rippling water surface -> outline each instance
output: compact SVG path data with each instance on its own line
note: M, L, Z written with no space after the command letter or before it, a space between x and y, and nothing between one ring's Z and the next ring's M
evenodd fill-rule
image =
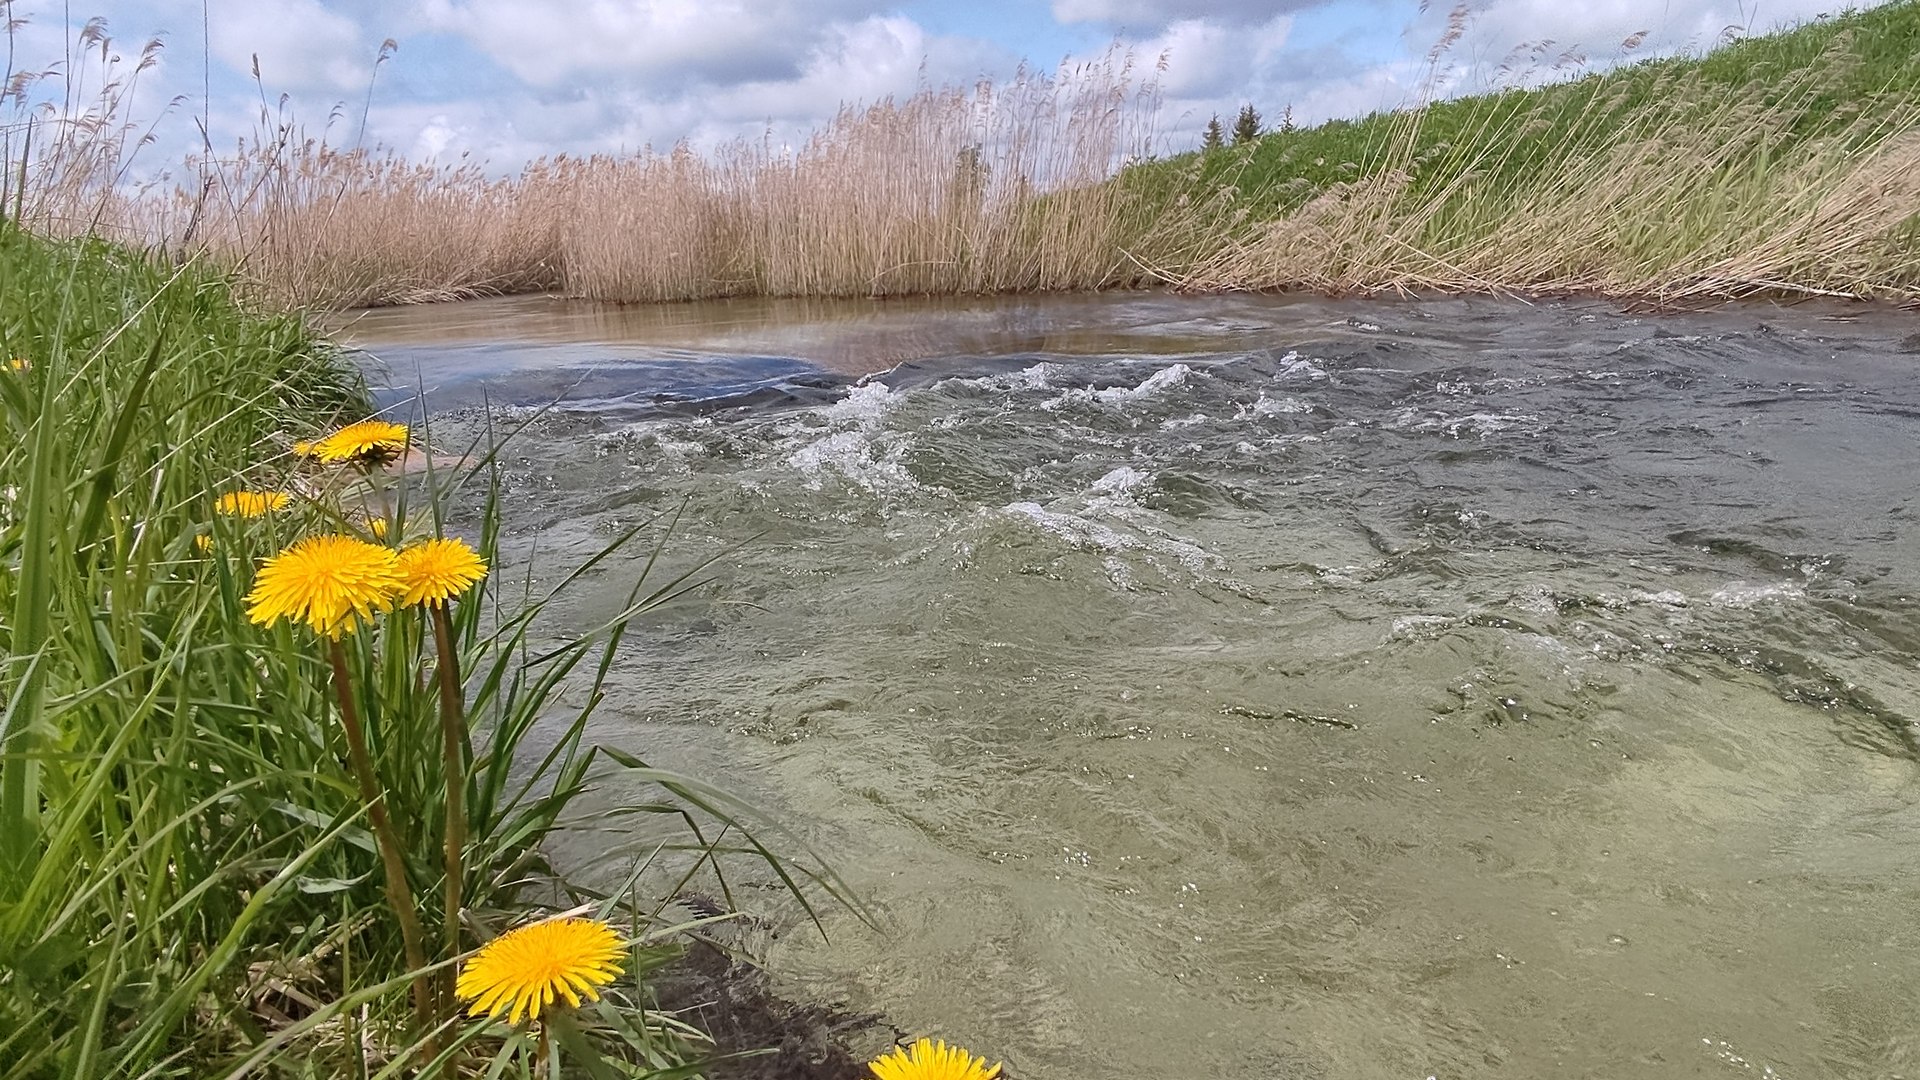
M1635 316L1601 303L1371 303L1136 295L912 304L739 303L626 310L526 299L371 314L345 331L390 370L393 400L422 391L443 446L552 402L508 452L508 543L549 577L630 523L685 503L674 564L720 556L721 588L648 624L621 658L593 737L714 778L795 823L877 909L883 932L834 916L826 942L796 926L769 957L792 991L840 1001L1002 1056L1022 1078L1920 1077L1920 789L1915 786L1920 687L1920 319L1875 309L1744 307L1696 315ZM617 607L631 568L613 567L566 615L583 627Z

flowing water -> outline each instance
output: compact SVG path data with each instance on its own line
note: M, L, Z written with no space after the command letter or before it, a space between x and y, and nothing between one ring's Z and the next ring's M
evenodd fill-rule
M983 1049L1023 1078L1920 1077L1920 727L1920 319L1887 309L1754 307L1643 317L1601 303L1462 300L1386 303L1135 295L933 303L735 303L618 310L534 298L373 313L344 332L393 372L390 400L423 392L440 443L527 420L507 459L507 542L548 579L632 522L685 505L669 556L679 566L718 556L719 588L649 622L621 658L592 737L714 779L793 823L875 908L879 931L830 913L827 942L796 921L767 958L789 992L885 1012L895 1024ZM632 568L612 567L577 594L567 618L584 628L618 607Z

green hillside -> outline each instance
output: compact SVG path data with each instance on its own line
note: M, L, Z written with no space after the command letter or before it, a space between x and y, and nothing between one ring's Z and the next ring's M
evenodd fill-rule
M1740 293L1743 282L1789 278L1814 291L1911 294L1916 281L1915 220L1920 198L1911 178L1920 105L1920 3L1902 2L1728 44L1702 57L1651 60L1536 89L1512 90L1264 135L1252 143L1155 162L1131 170L1125 181L1137 191L1208 205L1240 227L1238 240L1182 277L1202 287L1416 287L1430 280L1441 287L1596 288L1619 292L1659 291L1690 275L1703 293ZM1563 225L1566 210L1578 226L1606 225L1615 237L1585 258L1540 231ZM1319 267L1298 266L1306 252L1275 244L1260 225L1300 223L1324 249ZM1420 254L1409 266L1384 251L1346 251L1360 265L1342 267L1342 246L1371 232ZM1743 261L1736 240L1768 240L1760 259Z

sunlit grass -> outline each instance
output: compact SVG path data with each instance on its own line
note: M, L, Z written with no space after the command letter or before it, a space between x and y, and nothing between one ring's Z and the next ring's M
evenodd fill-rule
M1392 290L1580 291L1664 300L1768 293L1908 298L1920 292L1920 6L1908 1L1729 45L1701 58L1653 61L1534 90L1513 90L1266 136L1258 144L1151 166L1137 182L1199 189L1247 208L1246 228L1185 269L1182 282L1192 288L1282 288L1348 292Z
M25 360L0 374L0 700L0 1076L25 1077L219 1076L242 1067L281 1076L412 1075L435 1057L450 1067L525 1076L542 1057L526 1033L464 1017L453 990L457 959L545 904L578 900L542 856L542 843L608 765L655 792L638 812L706 831L659 836L642 865L716 869L714 835L802 895L843 895L832 878L777 857L758 837L781 828L710 788L621 754L617 766L582 741L584 726L632 618L700 583L696 576L651 580L665 523L643 522L562 582L619 559L633 587L617 615L585 635L556 637L541 618L552 594L515 593L496 582L498 502L487 445L458 473L390 477L384 465L419 435L364 427L335 464L293 454L288 447L365 417L365 399L350 365L290 317L261 316L237 306L225 280L93 242L39 240L0 225L0 353ZM625 979L568 1028L566 1052L664 1069L704 1052L698 1032L651 1012L643 980L674 948L631 887L593 910L630 928ZM465 537L444 535L445 507L464 499L480 524Z

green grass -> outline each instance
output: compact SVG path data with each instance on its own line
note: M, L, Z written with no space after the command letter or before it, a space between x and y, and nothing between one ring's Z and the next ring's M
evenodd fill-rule
M1420 161L1419 182L1430 189L1444 184L1461 162L1471 159L1486 163L1489 182L1520 181L1567 152L1601 152L1650 109L1713 118L1728 100L1763 108L1791 106L1793 118L1779 133L1783 153L1807 138L1840 130L1863 110L1920 90L1920 4L1908 0L1733 43L1700 56L1644 61L1536 89L1518 89L1435 102L1415 112L1396 110L1294 130L1269 132L1247 147L1180 155L1145 167L1163 178L1211 189L1230 183L1245 197L1271 198L1273 209L1296 209L1312 192L1369 175L1402 160ZM1468 148L1496 138L1504 145L1499 153L1472 153ZM1683 82L1691 92L1679 99L1671 91Z
M745 854L801 897L842 894L832 876L781 860L759 838L782 830L715 790L623 755L607 762L581 735L631 619L700 582L649 579L666 523L637 526L575 574L623 566L633 585L626 608L592 634L556 639L543 628L547 596L515 595L495 577L454 607L450 627L465 722L454 754L443 755L434 636L423 608L400 609L344 641L350 699L363 725L431 971L410 970L364 802L349 773L341 718L322 645L303 628L252 625L243 601L257 561L301 534L365 529L361 507L370 500L398 542L439 533L448 500L473 499L484 523L472 541L495 564L497 504L485 453L476 468L383 486L294 461L284 448L337 419L360 419L367 404L351 365L290 318L241 308L225 279L92 241L52 243L0 226L0 701L0 1077L152 1077L412 1075L438 1050L457 1070L528 1076L537 1049L526 1033L463 1018L442 988L455 958L545 903L588 902L637 938L627 980L562 1036L571 1054L604 1055L606 1075L654 1075L705 1053L699 1033L650 1011L643 974L672 959L672 933L638 897L643 876L716 874L725 855ZM609 765L652 796L620 812L665 821L615 899L570 891L540 854L575 798ZM242 487L296 491L288 511L249 521L214 514L216 495ZM446 922L448 793L464 795L460 910ZM407 996L416 981L435 995L422 1023Z
M1121 182L1164 200L1215 207L1218 230L1199 257L1160 256L1172 279L1194 288L1586 290L1659 299L1782 291L1908 298L1920 293L1920 192L1912 181L1920 106L1920 3L1906 1L1727 45L1702 57L1648 61L1545 87L1469 97L1268 135L1249 145L1149 163L1128 171Z

